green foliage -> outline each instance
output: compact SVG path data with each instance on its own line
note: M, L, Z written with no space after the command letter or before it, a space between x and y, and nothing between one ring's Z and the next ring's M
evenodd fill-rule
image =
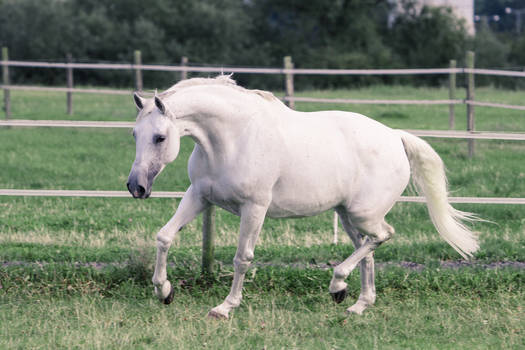
M508 30L496 33L494 24L480 23L476 38L468 38L462 21L457 19L449 8L417 7L412 0L403 1L402 10L388 28L389 17L394 6L387 0L336 0L296 1L260 0L255 1L227 0L212 1L198 0L153 0L149 1L125 0L106 1L102 0L5 0L0 2L0 46L9 47L11 59L30 60L63 60L70 52L76 61L98 61L131 62L134 50L142 50L144 64L179 64L182 55L189 57L190 63L225 66L282 66L282 56L291 55L297 68L352 68L447 67L451 59L456 59L461 67L465 50L472 49L477 52L477 66L484 68L521 67L525 65L523 37ZM444 76L419 77L315 76L297 76L295 82L297 88L367 85L373 83L441 83ZM133 86L133 72L76 70L75 83L120 86ZM11 68L11 79L17 83L64 84L65 76L62 71L25 68ZM242 84L259 88L274 88L282 86L282 76L237 75ZM179 75L144 71L144 80L147 87L158 88L172 85ZM501 13L506 5L519 9L520 1L501 1L495 2L481 1L479 13ZM501 79L489 81L508 86L519 86L515 80ZM508 15L499 23L508 29L512 15ZM478 83L487 84L488 80L482 77Z
M393 50L399 61L404 63L408 67L414 68L423 67L447 67L450 59L456 57L461 57L465 49L466 34L463 22L457 19L452 13L451 8L445 8L423 7L421 11L416 11L412 3L408 3L405 7L405 15L399 17L395 22L390 33L390 41L392 42Z
M525 67L525 36L521 35L517 40L513 42L510 53L509 57L511 64L522 67Z
M248 12L254 21L252 39L267 48L268 52L264 58L273 65L281 65L282 56L291 55L297 67L342 68L366 68L388 66L390 59L389 48L382 41L389 7L386 1L314 1L304 2L296 1L286 2L275 0L254 1ZM313 77L303 78L299 77L296 83L300 85L313 84L320 87L362 81L360 77L323 77L319 80Z
M414 1L404 2L404 14L397 18L388 34L392 49L395 62L406 68L448 68L450 59L458 59L464 55L467 36L463 21L456 18L450 8L439 8L424 6L421 10L417 10ZM415 82L431 82L435 83L446 80L447 76L430 76L426 77L410 78Z
M504 40L502 40L503 34L493 32L487 24L482 24L478 27L476 37L472 40L473 50L476 54L475 61L475 66L491 69L502 69L507 63L510 50L510 44ZM503 79L491 76L476 76L476 85L483 85L492 84L496 86L515 86L516 80Z
M6 0L0 3L0 45L9 47L12 59L61 60L69 53L78 61L130 61L134 50L141 49L144 63L163 63L178 64L182 55L199 64L266 66L282 66L282 56L291 55L297 67L356 68L425 66L445 66L449 59L463 56L465 32L449 11L424 8L422 12L409 11L400 15L392 30L387 29L387 20L391 6L387 0L345 0L287 1L268 0L246 1L235 0L203 1L184 0L180 1L158 0L147 1L123 0L108 1L98 0ZM128 72L94 71L77 71L74 76L77 82L92 84L131 85L132 74ZM379 79L370 77L299 77L296 81L297 87L368 84ZM47 83L61 83L65 78L51 70L13 69L13 79L18 82L32 79ZM280 86L281 77L245 75L239 78L243 83L259 87ZM155 72L145 72L145 82L156 87L169 85L175 80L173 75Z

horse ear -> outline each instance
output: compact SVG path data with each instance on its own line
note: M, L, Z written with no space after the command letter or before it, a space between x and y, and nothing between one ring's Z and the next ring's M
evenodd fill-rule
M139 111L143 109L146 100L140 96L139 95L136 91L133 96L134 100L134 102Z
M157 96L156 95L154 99L156 107L160 110L161 114L166 115L166 111L167 111L166 107L163 101Z

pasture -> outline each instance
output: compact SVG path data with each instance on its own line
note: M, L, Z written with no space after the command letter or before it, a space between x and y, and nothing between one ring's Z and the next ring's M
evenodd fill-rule
M200 276L201 223L197 219L181 231L170 251L168 277L176 287L174 302L168 306L160 304L153 295L152 276L156 233L174 213L176 202L170 199L134 200L130 198L76 198L0 197L0 348L218 348L302 348L322 349L371 348L525 348L524 297L525 207L516 205L453 205L458 209L474 212L488 221L474 224L480 234L481 248L471 263L460 267L460 256L437 235L422 204L398 202L386 220L397 229L393 238L376 250L378 302L361 316L344 316L344 310L353 303L359 292L359 271L354 271L348 279L350 295L342 305L334 305L328 293L332 265L346 257L353 248L342 232L339 245L331 245L332 212L308 219L266 220L255 253L254 265L247 275L243 302L228 321L207 320L206 312L227 294L231 282L239 219L221 210L217 210L216 275L205 278ZM130 131L62 128L0 128L0 188L123 190L134 155L134 143ZM427 139L442 157L448 169L450 187L454 196L525 197L525 143L505 141L476 141L476 156L468 160L466 140ZM360 112L394 128L421 129L447 129L449 106L403 106L296 104L296 108L305 111L336 109ZM135 109L131 97L76 94L74 119L134 121ZM11 91L13 118L38 119L72 119L65 114L65 94ZM339 98L409 98L414 99L447 98L447 89L379 86L355 90L307 91L304 96ZM525 132L524 112L478 107L476 111L476 130ZM153 190L184 191L188 185L186 162L194 143L189 139L182 140L180 157L159 176ZM477 99L520 105L523 93L492 88L477 88ZM456 129L465 131L465 106L456 106Z

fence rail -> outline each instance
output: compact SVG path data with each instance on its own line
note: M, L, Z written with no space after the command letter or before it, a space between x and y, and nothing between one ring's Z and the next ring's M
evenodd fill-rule
M447 99L425 100L414 100L400 99L396 100L380 99L363 99L319 98L309 97L286 96L279 98L284 101L323 103L342 104L372 104L376 105L380 104L389 105L456 105L460 104L518 110L525 110L525 106L521 105L512 105L499 103L480 101L475 101L463 99ZM114 89L103 89L81 88L33 86L27 85L4 85L0 84L0 89L7 90L36 91L75 93L104 94L115 95L131 95L134 90Z
M71 92L80 93L104 94L127 95L132 95L134 90L112 89L107 89L79 88L57 87L38 86L24 85L0 85L0 89L9 90L37 91L56 92L60 92L73 93Z
M110 198L132 198L128 191L110 191L88 190L44 190L22 189L0 189L0 196L24 196L35 197L33 196L42 197L87 197ZM157 192L153 192L150 197L157 198L182 198L185 192L165 192L159 191Z
M290 68L270 67L266 68L252 67L207 66L171 65L155 65L123 63L77 63L55 62L25 61L5 60L0 62L0 66L4 66L34 68L76 69L127 70L136 70L178 72L184 71L189 72L216 73L242 73L265 74L320 75L416 75L439 74L460 74L471 73L481 75L492 75L512 77L525 77L525 72L521 71L503 70L472 68L435 68L381 69L323 69L301 68Z
M0 126L27 127L62 127L95 128L134 128L135 122L113 121L82 121L60 120L39 120L17 119L12 119L8 120L0 120ZM421 130L412 129L405 130L417 136L424 137L443 138L466 139L500 140L525 141L525 133L511 133L489 132L471 132L447 130Z
M16 189L0 189L0 196L13 196L46 197L87 197L110 198L132 198L128 191L110 191L88 190L50 190ZM490 197L449 197L449 202L453 203L476 204L525 204L525 198L512 198ZM185 192L179 192L159 191L157 192L152 192L150 197L155 198L182 198ZM401 202L426 203L425 197L411 196L401 196L397 202Z
M498 103L479 101L465 100L465 104L470 105L478 106L491 107L507 109L521 110L525 110L525 106L515 105L511 105Z
M416 105L441 105L460 104L464 104L466 100L461 100L457 99L453 100L448 99L442 100L408 100L404 99L398 100L374 99L344 99L338 98L332 99L324 98L302 97L284 97L283 99L286 101L304 102L327 103L357 104L393 104Z
M0 126L34 127L69 127L92 128L133 128L135 124L134 122L114 121L82 121L60 120L38 120L16 119L12 119L8 120L0 120Z

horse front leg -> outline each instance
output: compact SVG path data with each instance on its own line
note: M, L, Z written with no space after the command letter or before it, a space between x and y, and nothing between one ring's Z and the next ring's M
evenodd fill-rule
M173 289L170 282L167 279L166 264L168 251L176 234L181 228L192 220L210 204L197 194L191 185L184 195L174 215L164 227L157 233L157 253L155 271L152 280L155 287L155 293L160 300L167 304L171 303L173 299Z
M229 312L234 308L239 306L242 299L242 288L245 275L254 257L254 248L265 218L267 207L252 204L244 206L241 210L240 233L238 247L233 261L234 265L234 275L231 290L229 294L226 298L223 303L213 308L208 314L208 316L218 318L228 318Z

